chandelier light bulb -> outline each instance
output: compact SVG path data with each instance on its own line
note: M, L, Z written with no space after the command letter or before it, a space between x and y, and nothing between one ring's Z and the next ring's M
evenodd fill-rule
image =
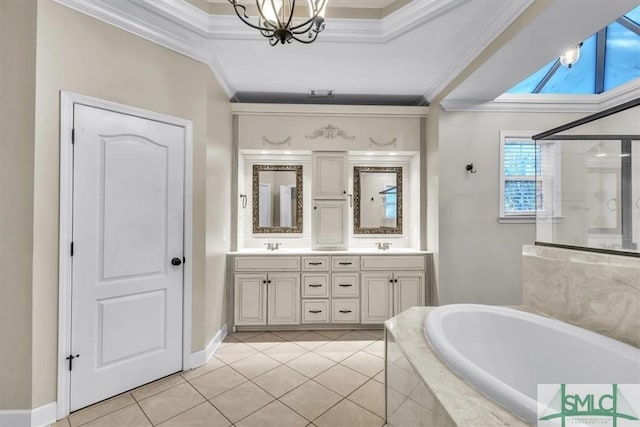
M325 14L328 0L306 0L306 6L309 14L300 13L302 0L297 5L295 0L256 0L258 16L254 17L248 16L246 5L240 4L240 0L227 0L233 6L236 14L246 25L259 31L260 34L268 39L271 46L290 43L294 40L307 44L314 42L319 34L325 27ZM296 5L299 9L296 15Z
M576 63L577 63L580 58L580 48L582 43L574 46L569 49L563 53L560 57L560 65L570 68Z

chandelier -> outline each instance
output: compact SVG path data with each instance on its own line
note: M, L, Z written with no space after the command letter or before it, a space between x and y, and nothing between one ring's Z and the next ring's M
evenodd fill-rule
M252 19L247 13L247 7L236 0L228 0L233 7L238 17L247 25L259 31L261 35L267 38L271 47L280 44L290 43L294 40L308 44L314 42L319 34L325 27L324 15L328 0L313 0L299 1L297 6L295 0L256 0L256 5L258 16ZM306 3L306 13L301 14L300 3Z

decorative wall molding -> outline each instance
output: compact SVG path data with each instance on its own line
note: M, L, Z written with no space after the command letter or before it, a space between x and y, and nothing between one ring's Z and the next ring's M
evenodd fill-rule
M496 112L579 112L590 113L602 111L640 97L640 78L603 93L595 95L570 95L548 94L504 94L492 101L445 100L440 103L444 110L451 111Z
M328 125L316 130L310 135L305 136L306 139L316 139L320 137L324 137L328 139L335 139L336 137L340 137L344 139L351 140L355 139L355 136L351 136L345 131L338 127L337 127L330 124Z
M52 402L45 405L29 410L0 410L0 426L15 427L41 427L48 426L56 422L57 418L57 402Z
M219 346L228 334L228 327L225 323L203 350L197 352L191 353L190 361L191 369L193 369L199 366L206 364L211 358L217 350Z
M268 137L262 136L262 139L264 143L275 146L280 146L284 145L291 146L291 137L289 136L284 139L281 141L272 141L267 138Z
M386 147L391 146L395 147L397 143L397 137L395 137L389 141L385 143L376 141L376 140L371 137L369 137L369 143L376 146L381 147Z

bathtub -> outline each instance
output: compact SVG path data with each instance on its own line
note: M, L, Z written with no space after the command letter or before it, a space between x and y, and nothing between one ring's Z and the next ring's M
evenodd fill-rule
M424 332L428 342L440 359L455 373L473 386L480 392L527 422L535 425L537 416L537 384L627 384L640 383L640 349L596 333L556 320L509 308L468 304L453 304L436 308L425 319Z

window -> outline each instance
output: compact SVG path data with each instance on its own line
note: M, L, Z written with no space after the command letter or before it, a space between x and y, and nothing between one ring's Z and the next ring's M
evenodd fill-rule
M535 145L531 139L507 137L502 140L502 147L501 212L500 217L534 217L538 198L536 191L536 171L539 175L540 147Z
M640 56L637 51L640 47L640 5L589 37L583 41L580 59L575 65L570 68L560 66L559 59L555 58L550 62L527 78L507 91L510 94L577 94L597 94L610 90L633 80L640 78Z
M385 185L384 195L385 211L385 219L397 219L397 187L393 185Z
M553 199L558 201L559 168L555 144L549 143L535 144L530 137L534 132L501 132L500 197L499 215L501 222L527 222L535 220L536 211L541 212L551 211L550 207Z

